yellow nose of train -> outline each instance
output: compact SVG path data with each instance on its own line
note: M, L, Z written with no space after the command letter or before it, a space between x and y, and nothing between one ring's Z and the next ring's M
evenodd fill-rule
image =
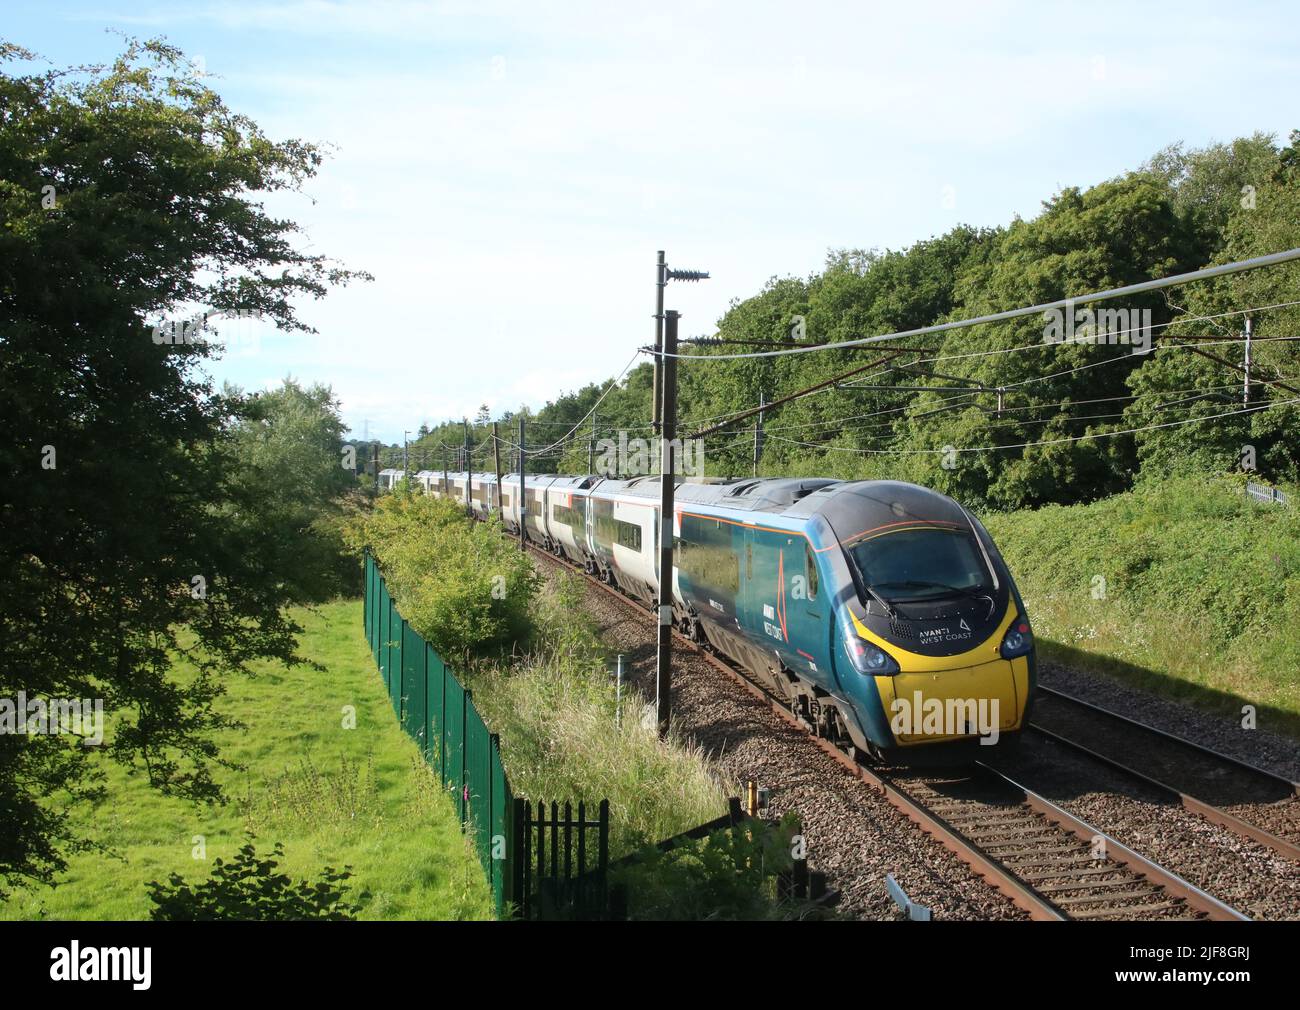
M948 742L971 737L982 737L994 742L999 734L1020 730L1030 689L1030 656L1024 655L1009 659L1002 656L1001 647L1017 618L1017 608L1012 603L994 633L970 651L948 656L931 656L905 650L875 634L852 613L853 626L862 639L887 652L896 660L900 671L873 678L896 745L901 747Z

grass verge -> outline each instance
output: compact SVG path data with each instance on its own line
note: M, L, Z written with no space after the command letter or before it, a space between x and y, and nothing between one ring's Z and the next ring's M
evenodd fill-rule
M1256 706L1258 726L1300 737L1300 596L1300 518L1294 506L1261 505L1246 498L1238 480L1199 478L1152 483L1094 503L988 516L985 520L1020 585L1044 658L1097 670L1153 692L1190 701L1205 708L1240 719L1245 703Z
M514 795L535 800L609 800L611 812L611 856L618 858L648 839L662 840L724 814L729 786L713 776L703 752L676 737L661 742L654 726L653 710L639 695L627 690L619 713L607 653L582 609L583 586L575 576L563 573L540 589L532 607L533 636L527 653L477 661L465 675L481 715L502 740L502 756Z
M76 829L105 848L73 856L57 887L18 889L0 908L2 919L142 919L152 910L144 884L176 872L192 882L207 877L217 856L229 862L252 830L260 852L281 841L286 851L279 870L295 878L315 878L324 865L352 866L349 897L361 903L361 919L490 919L490 896L481 869L464 839L452 803L436 786L413 743L399 728L362 634L360 601L340 601L293 615L304 628L299 652L321 664L322 670L257 665L255 678L231 678L221 707L247 727L219 735L221 753L245 768L217 771L229 799L224 806L206 807L158 795L142 776L105 759L107 801L76 813ZM345 728L349 705L355 709L355 728ZM194 858L201 845L206 858Z

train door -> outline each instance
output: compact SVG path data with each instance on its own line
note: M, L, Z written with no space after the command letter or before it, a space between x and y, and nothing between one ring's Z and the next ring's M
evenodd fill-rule
M752 641L769 654L775 650L786 650L788 646L787 592L784 583L784 536L746 526L745 533L744 575L748 590L748 628Z
M596 500L593 487L583 498L583 511L584 521L582 533L582 547L589 564L594 564L597 554L595 531L595 524Z

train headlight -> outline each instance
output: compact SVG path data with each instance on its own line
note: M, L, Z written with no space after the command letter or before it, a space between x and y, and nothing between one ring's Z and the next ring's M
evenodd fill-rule
M848 652L855 668L860 674L868 676L888 675L900 672L900 668L896 660L883 650L871 643L852 636L848 641Z
M1033 649L1033 637L1031 629L1027 621L1019 615L1008 629L1000 646L1000 653L1003 658L1010 659L1025 655Z

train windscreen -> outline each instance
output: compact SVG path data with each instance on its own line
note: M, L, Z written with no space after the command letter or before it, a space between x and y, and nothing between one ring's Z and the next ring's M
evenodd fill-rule
M935 527L922 527L881 533L859 541L846 548L867 586L890 602L916 602L957 595L989 592L990 573L971 534L967 531Z

